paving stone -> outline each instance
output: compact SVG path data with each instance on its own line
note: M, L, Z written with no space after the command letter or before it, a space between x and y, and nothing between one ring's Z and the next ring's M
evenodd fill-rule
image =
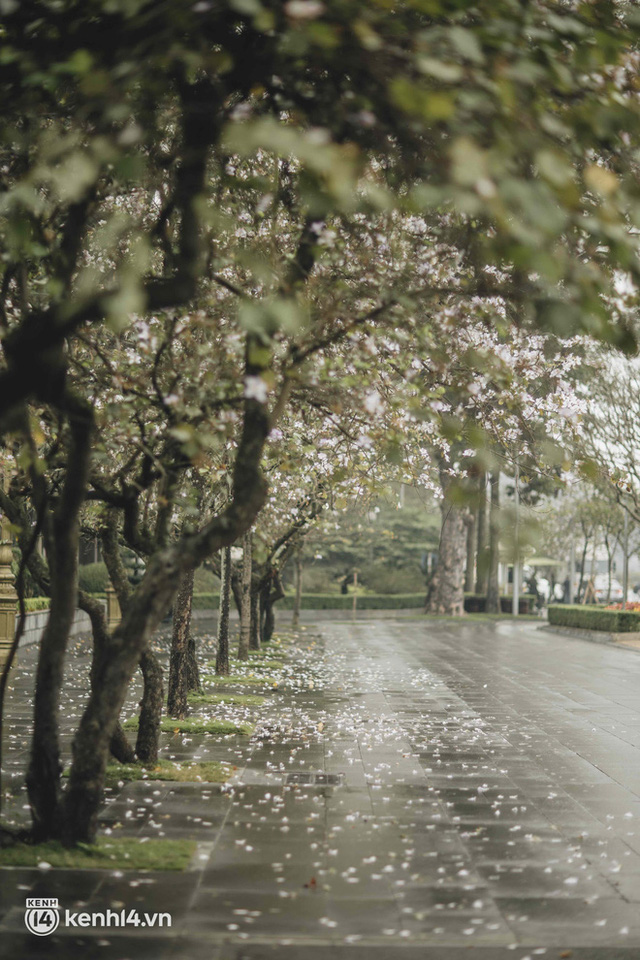
M263 713L268 719L253 739L164 736L163 756L228 759L240 769L227 789L201 784L131 783L112 797L103 810L102 821L135 836L195 837L203 846L198 868L180 876L103 871L0 871L0 935L11 956L170 958L175 960L264 960L268 957L313 960L463 960L520 960L546 948L550 957L571 949L572 960L634 960L640 953L640 664L636 653L536 631L536 624L373 620L355 624L324 622L314 690L274 690ZM162 934L108 930L81 937L55 935L41 943L22 931L24 897L32 890L70 905L85 898L92 909L118 902L140 910L173 912L175 923ZM21 701L34 677L27 650L11 694L7 766L15 774L25 771L30 714ZM62 743L67 756L89 657L80 649ZM344 786L285 785L286 775L343 773ZM24 794L19 790L7 810L24 819ZM131 707L139 696L139 684L131 691Z

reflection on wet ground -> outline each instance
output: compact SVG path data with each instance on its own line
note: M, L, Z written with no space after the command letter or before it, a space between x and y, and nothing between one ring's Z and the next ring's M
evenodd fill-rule
M200 842L191 870L183 874L7 869L0 872L0 934L9 956L127 957L215 958L312 957L448 958L479 956L487 959L570 956L584 960L640 956L640 658L637 653L537 631L534 624L437 622L417 620L321 624L321 639L309 628L290 649L286 669L260 693L268 698L262 707L215 707L216 713L258 722L253 738L165 735L163 756L229 760L239 768L229 786L133 782L112 796L103 812L104 828L139 837L190 837ZM81 903L92 911L114 906L172 912L173 926L166 931L63 931L40 943L23 928L25 896L58 896L63 907ZM7 742L7 770L18 785L26 756L34 651L26 650L14 677ZM88 651L79 643L70 667L72 681L64 708L66 746L82 703ZM25 797L17 792L10 813L20 818Z

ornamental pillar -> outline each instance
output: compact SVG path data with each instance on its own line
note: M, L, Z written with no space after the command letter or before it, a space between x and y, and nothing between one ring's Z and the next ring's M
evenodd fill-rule
M112 631L120 624L122 617L122 613L116 592L110 582L106 588L107 610L107 625L109 630Z
M0 667L6 662L15 634L17 594L15 587L15 579L11 567L13 556L9 518L3 515L0 522Z

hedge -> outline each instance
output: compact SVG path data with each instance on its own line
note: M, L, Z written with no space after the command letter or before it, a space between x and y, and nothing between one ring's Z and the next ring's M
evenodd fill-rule
M399 609L422 608L425 602L425 592L418 594L357 595L357 609L361 610L374 609ZM351 610L353 605L353 594L303 594L301 602L301 609L308 610ZM219 595L212 593L194 593L193 600L193 609L217 609L219 602ZM286 610L293 609L295 598L291 595L287 595L277 603L277 609Z
M464 603L464 610L469 613L484 613L486 606L486 596L474 594L465 594ZM529 614L534 608L536 596L528 594L524 594L519 597L519 614ZM501 596L500 601L500 608L502 613L512 613L512 596Z
M50 601L49 597L32 597L30 598L25 598L25 608L26 612L48 610L50 605Z
M549 623L553 625L603 631L616 633L640 631L640 613L636 612L619 610L610 610L594 605L578 605L560 604L548 606L548 615Z
M108 573L106 566L103 562L97 562L95 563L80 565L78 569L78 584L80 589L93 594L104 593L109 582Z

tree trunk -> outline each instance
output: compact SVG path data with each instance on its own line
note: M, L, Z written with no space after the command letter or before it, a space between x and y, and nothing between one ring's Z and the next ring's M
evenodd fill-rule
M196 652L196 644L195 637L190 633L188 642L187 661L187 684L188 692L201 692L201 685L199 669Z
M243 544L242 587L241 615L238 654L239 661L248 659L249 654L251 619L251 582L252 560L252 542L251 531L244 534Z
M585 535L583 550L581 555L580 572L580 576L577 594L577 599L581 604L584 584L586 560L590 539L591 538Z
M184 572L181 576L173 612L173 626L168 688L167 712L171 717L182 719L187 716L188 674L188 662L192 601L195 571L191 569Z
M474 587L475 562L476 558L476 513L474 508L467 519L466 526L466 563L464 589L465 593L473 593Z
M89 471L90 441L93 424L91 409L69 397L71 441L67 453L67 466L63 486L51 523L47 540L51 590L51 604L48 620L41 640L36 674L33 729L29 764L26 779L32 814L34 838L42 840L57 837L59 833L60 778L61 770L58 723L59 700L63 677L65 656L77 600L77 574L80 530L79 515L85 497Z
M121 763L128 764L135 763L136 759L135 751L131 744L121 723L118 720L110 742L110 752L114 759Z
M500 601L498 577L499 565L500 530L500 471L493 471L490 476L491 500L489 531L489 561L488 578L485 610L489 613L500 613Z
M440 476L444 496L441 505L442 522L439 546L438 563L431 583L426 606L426 612L443 615L460 616L464 614L464 586L463 575L466 550L466 540L465 509L451 502L447 495L451 485L451 479L441 469Z
M92 629L93 650L90 677L92 691L101 682L99 671L99 664L104 656L109 643L109 634L105 610L101 601L83 591L79 591L78 607L87 613L91 621ZM116 760L122 763L134 763L136 759L135 752L119 720L114 730L110 744L110 752Z
M49 839L57 835L57 816L60 797L60 777L62 770L60 756L58 723L59 699L63 676L65 653L75 610L75 602L52 583L52 593L50 613L41 641L36 676L33 730L29 764L26 780L33 821L33 835L36 840ZM69 570L70 564L65 562L64 567Z
M92 690L73 741L73 761L62 810L63 843L93 842L95 837L109 745L134 669L155 630L172 602L181 573L190 566L196 566L213 553L232 542L249 529L266 499L268 488L260 470L260 461L271 423L263 405L251 399L246 399L243 426L234 466L232 499L224 511L207 522L202 529L153 555L121 623L110 638L108 655L99 664L101 683L97 690ZM247 360L245 366L248 376L256 373L256 366Z
M266 615L270 590L270 585L268 577L263 577L260 588L259 605L260 638L263 644L266 640L265 631L266 619Z
M224 547L221 553L221 569L220 574L221 582L219 608L216 667L216 675L229 675L230 671L229 662L229 626L231 583L231 547Z
M164 697L163 671L157 656L149 649L145 649L140 658L140 666L144 681L143 695L140 705L139 727L136 742L136 753L139 760L152 763L157 762L159 746L160 726Z
M261 632L260 625L260 613L259 609L260 589L259 583L253 583L250 596L250 629L249 648L252 650L260 650L260 636Z
M264 642L269 642L272 638L275 627L274 603L270 592L266 599L264 610L263 633Z
M298 549L295 555L295 590L293 611L292 620L292 628L296 629L299 625L300 621L300 616L302 592L302 573L303 569L302 562L302 550Z
M477 530L477 563L475 589L475 594L486 596L489 564L488 547L487 500L487 478L486 471L483 471L479 479L479 495L476 526Z
M239 619L241 618L242 610L242 573L233 567L230 560L231 569L230 578L230 587L235 606Z

